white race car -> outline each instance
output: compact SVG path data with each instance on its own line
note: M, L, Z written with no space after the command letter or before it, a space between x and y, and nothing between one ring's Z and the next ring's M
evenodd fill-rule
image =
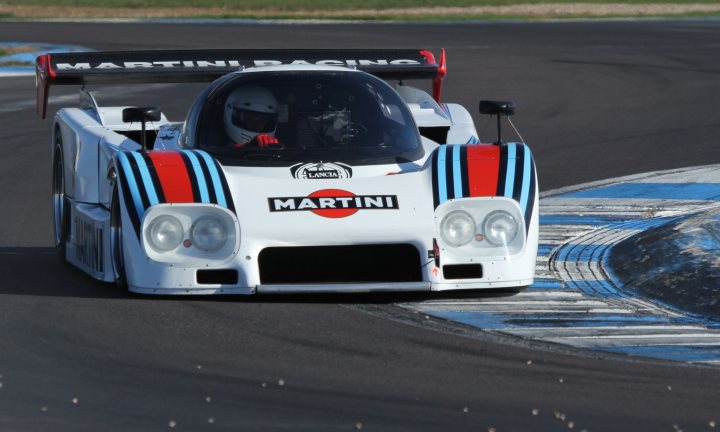
M425 50L207 50L197 51L91 52L42 55L36 59L38 114L45 117L49 87L56 84L82 85L79 108L61 108L54 117L52 139L53 169L53 215L56 246L66 260L101 281L114 282L134 292L153 294L236 294L314 292L426 291L527 286L533 282L538 242L538 197L535 167L529 148L523 143L480 144L470 113L459 104L440 104L441 84L446 72L444 50L439 62ZM169 122L157 107L100 107L84 84L183 82L211 81L190 107L185 122ZM482 113L508 116L514 109L509 103L481 102ZM432 95L404 81L432 79Z

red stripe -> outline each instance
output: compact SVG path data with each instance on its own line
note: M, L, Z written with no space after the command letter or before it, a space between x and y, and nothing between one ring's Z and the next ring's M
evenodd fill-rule
M172 151L155 151L148 153L152 161L163 190L164 195L167 203L192 203L194 200L190 179L186 166L180 154Z
M468 180L471 197L495 196L496 192L499 172L500 154L500 147L496 145L467 145L468 171Z

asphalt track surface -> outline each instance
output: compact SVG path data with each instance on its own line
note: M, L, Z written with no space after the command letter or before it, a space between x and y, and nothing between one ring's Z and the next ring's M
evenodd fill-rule
M0 81L0 325L0 431L101 431L204 430L326 430L551 431L562 430L615 431L712 430L709 421L720 422L720 373L718 369L545 349L477 334L448 334L429 328L443 325L433 320L391 319L362 311L369 308L395 315L391 302L408 296L339 296L232 298L133 298L60 263L51 247L50 192L50 120L41 121L34 116L34 82L28 78L5 78ZM449 74L443 98L469 106L474 113L478 99L514 99L520 104L516 122L535 152L542 190L631 173L711 163L720 161L720 22L650 22L447 25L205 25L34 23L0 22L0 40L76 44L99 49L246 47L414 47L448 51ZM179 120L198 87L156 86L148 90L111 88L98 93L101 104L154 103ZM53 89L50 111L75 103L75 89ZM493 138L489 127L482 138Z

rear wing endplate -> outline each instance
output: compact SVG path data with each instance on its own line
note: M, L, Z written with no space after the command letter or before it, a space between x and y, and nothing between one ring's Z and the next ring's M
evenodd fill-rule
M439 64L431 52L424 50L396 49L382 50L357 49L348 50L177 50L155 51L89 52L45 54L36 58L37 114L45 119L50 85L116 84L121 83L163 83L208 82L227 74L249 67L291 64L300 65L315 64L320 65L353 67L385 79L433 79L433 96L439 103L442 81L446 74L445 53L443 48Z

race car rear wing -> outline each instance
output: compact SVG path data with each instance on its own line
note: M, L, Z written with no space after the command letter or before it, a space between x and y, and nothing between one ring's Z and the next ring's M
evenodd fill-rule
M288 64L304 65L311 64L353 67L386 79L433 79L433 98L440 101L442 81L447 72L444 48L438 64L431 52L424 50L399 49L379 50L362 49L342 50L327 49L323 50L189 50L90 52L46 54L36 58L37 114L45 119L49 89L50 85L67 85L133 83L175 83L212 81L226 74L248 67L266 66Z

